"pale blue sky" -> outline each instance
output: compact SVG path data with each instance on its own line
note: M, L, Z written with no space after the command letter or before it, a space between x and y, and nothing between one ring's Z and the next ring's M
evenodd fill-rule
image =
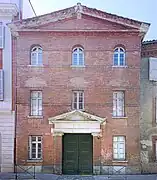
M57 10L66 8L77 4L77 2L82 2L80 3L89 7L98 9L111 13L130 18L137 20L144 21L150 23L151 23L150 29L145 38L145 40L157 39L157 0L78 0L31 0L32 3L37 15L39 15L55 11Z

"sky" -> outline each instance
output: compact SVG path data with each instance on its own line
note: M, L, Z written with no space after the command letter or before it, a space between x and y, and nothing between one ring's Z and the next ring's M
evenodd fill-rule
M31 0L33 6L37 15L40 15L52 12L58 10L73 6L77 4L79 2L83 5L93 8L95 8L110 13L115 14L137 20L146 22L151 23L150 29L149 30L144 40L150 40L157 39L157 0L78 0Z

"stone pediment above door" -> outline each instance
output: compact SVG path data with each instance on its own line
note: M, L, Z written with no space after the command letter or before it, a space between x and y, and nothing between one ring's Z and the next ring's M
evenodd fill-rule
M53 123L57 121L98 121L100 124L105 122L106 118L102 118L98 116L93 115L79 110L75 110L65 113L62 114L54 117L50 117L48 120L49 120L49 124Z
M49 124L54 124L54 128L50 129L53 134L58 133L64 134L65 133L86 133L99 134L101 131L101 124L105 124L106 122L106 118L104 118L90 114L89 113L77 110L73 110L75 111L68 112L54 117L51 117L47 120L49 120Z

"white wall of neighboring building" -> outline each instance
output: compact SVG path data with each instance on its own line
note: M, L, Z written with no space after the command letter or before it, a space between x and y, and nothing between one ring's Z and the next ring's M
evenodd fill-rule
M18 12L22 12L23 16L23 18L26 18L34 16L34 14L31 6L29 2L29 0L0 0L0 22L2 23L5 28L4 42L4 46L2 50L2 60L4 75L4 100L0 102L0 172L13 172L14 168L14 149L15 127L15 113L12 109L12 39L10 30L7 25L9 23L13 20L14 16L18 16Z
M4 46L2 50L2 68L4 72L4 97L3 101L0 101L0 171L3 172L12 172L14 169L14 147L15 127L15 113L12 109L12 39L10 30L7 25L7 24L11 22L13 18L13 16L17 16L18 12L17 6L14 4L0 3L0 21L4 27L5 31L4 36Z
M33 10L29 1L30 0L0 0L0 3L9 3L16 4L16 5L19 11L20 10L22 13L22 18L24 19L29 18L35 16Z

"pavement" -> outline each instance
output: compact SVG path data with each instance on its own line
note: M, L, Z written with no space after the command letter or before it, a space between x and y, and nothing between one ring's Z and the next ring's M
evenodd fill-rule
M157 180L157 174L149 175L110 175L106 175L88 176L70 175L63 175L47 174L43 174L39 173L41 174L36 174L36 180ZM0 180L14 180L16 179L16 175L13 173L0 173ZM19 174L17 178L19 180L33 180L33 177L30 176L25 174Z

